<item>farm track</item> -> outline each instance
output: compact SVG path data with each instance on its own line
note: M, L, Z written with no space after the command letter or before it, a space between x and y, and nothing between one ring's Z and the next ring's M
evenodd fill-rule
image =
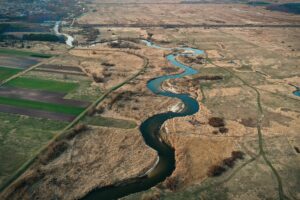
M149 62L148 58L145 57L141 55L130 52L118 50L110 50L116 52L117 51L137 56L143 59L144 61L142 68L139 71L122 82L116 85L109 89L104 93L87 108L80 114L71 122L60 132L53 137L49 142L35 153L32 157L17 170L15 174L13 174L11 178L0 187L0 193L4 191L4 190L21 176L37 159L39 155L46 151L49 146L53 143L61 139L63 139L66 134L66 131L73 127L76 124L87 114L89 110L94 108L96 106L102 101L110 94L137 77L141 74L147 69ZM56 59L51 59L50 61L46 62L40 63L37 65L33 66L27 70L23 71L20 73L11 78L5 80L5 82L0 84L0 87L5 83L18 77L34 69L43 64L50 63L51 63ZM80 49L83 50L90 50L88 49ZM106 51L108 50L103 50Z

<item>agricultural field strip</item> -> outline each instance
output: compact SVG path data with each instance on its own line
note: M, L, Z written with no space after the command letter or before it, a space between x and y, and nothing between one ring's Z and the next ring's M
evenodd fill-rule
M8 55L0 55L0 66L2 66L14 68L25 69L36 64L40 62L40 60L35 58L27 57L14 56Z
M52 92L63 93L65 94L70 92L74 90L78 87L78 83L74 82L70 82L58 81L42 79L34 78L23 77L19 77L7 83L5 86L9 86L12 87L29 89L47 91Z
M47 150L48 146L52 144L53 142L57 141L65 136L67 130L71 128L81 120L87 113L101 102L110 94L121 87L137 77L144 72L147 68L149 64L149 59L141 55L130 52L123 51L119 50L112 50L115 51L123 52L138 56L144 60L143 66L142 67L138 72L122 82L111 88L104 93L79 115L62 130L62 131L55 135L55 137L50 140L47 144L40 149L26 162L14 173L10 179L3 184L0 188L0 192L1 192L17 179L31 166L41 153L42 153ZM87 50L89 49L85 49L83 50Z
M22 69L11 68L7 67L0 66L0 81L3 80L4 80L22 71Z
M72 99L64 99L65 93L59 93L55 92L43 91L28 89L21 88L5 87L0 87L0 96L5 97L12 98L25 99L35 101L50 103L66 105L80 107L87 107L90 103L90 102L74 100Z
M0 48L0 55L2 54L6 55L21 56L26 56L38 58L50 58L55 55L45 54L44 54L33 52L23 51L11 49L4 49Z
M56 57L53 57L51 58L41 62L26 69L20 72L19 73L12 76L4 80L0 83L0 87L12 80L15 79L20 76L25 74L30 71L36 68L41 65L48 63L51 63L55 61L56 59ZM60 55L61 56L64 54Z
M16 86L25 87L25 88L6 87L4 86L0 87L0 112L9 112L8 106L10 107L11 113L39 117L45 117L50 119L59 120L64 120L71 121L89 105L89 102L86 102L69 99L64 99L64 96L69 92L75 89L78 85L74 83L69 83L54 81L50 81L41 79L19 78L11 81L6 85L12 86ZM58 90L60 89L61 93L55 92L51 92ZM31 89L26 89L26 87L30 88ZM38 90L43 89L45 90Z
M87 76L85 73L81 72L76 72L72 71L74 72L61 70L56 70L44 68L37 68L35 69L34 70L34 71L45 72L56 73L61 74L72 75L83 76Z
M42 65L35 69L35 71L48 72L56 73L60 73L72 75L87 76L82 70L80 67L71 66L67 66L51 65Z
M37 67L40 69L44 69L59 70L65 71L76 72L83 72L81 68L79 67L71 66L67 66L51 65L44 65Z
M0 105L0 109L1 113L14 114L17 116L24 115L36 118L37 120L39 116L39 120L41 119L45 119L58 121L63 122L69 122L73 120L76 116L68 114L59 113L46 111L33 109L26 108L7 105Z
M16 107L21 108L26 108L30 109L41 110L45 111L54 112L72 115L76 115L75 116L81 113L84 109L85 108L74 107L76 106L65 105L59 104L61 105L51 103L41 102L23 99L20 99L5 97L0 96L0 104L3 105L7 105Z
M3 105L4 104L12 106L14 105L18 107L13 109L16 110L14 111L18 110L22 113L31 113L30 111L32 111L32 113L37 113L41 116L45 116L45 112L45 111L54 112L52 111L59 112L62 114L71 114L76 116L77 114L83 110L83 108L74 107L66 106L60 106L52 104L48 104L43 102L38 102L19 99L20 100L14 99L12 97L12 101L7 100L11 98L8 98L2 97L1 101ZM55 61L55 57L51 58L44 61L45 62L41 62L25 70L11 76L0 83L1 88L4 84L8 83L13 80L22 75L34 69L39 66L47 63L51 63ZM20 84L24 86L22 82L17 81L11 85L16 85ZM44 111L43 113L40 113L36 111L38 110L31 110L33 109L40 109ZM25 111L23 111L25 110L20 108L21 105L28 109L30 110ZM7 111L7 107L3 106L2 107L4 112ZM48 113L48 115L52 118L52 113ZM68 116L68 121L70 121L70 116ZM58 109L54 107L62 107ZM74 109L74 111L70 110ZM64 54L60 55L61 56ZM70 102L72 105L71 101Z

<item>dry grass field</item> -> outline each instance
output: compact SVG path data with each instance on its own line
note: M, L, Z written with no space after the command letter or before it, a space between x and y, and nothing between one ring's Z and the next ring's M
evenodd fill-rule
M115 91L106 96L80 123L88 126L75 127L70 137L64 138L51 149L62 150L53 156L47 151L10 187L1 194L4 199L79 199L94 188L117 184L143 174L153 166L157 158L157 152L145 145L138 126L145 120L155 114L180 110L182 104L179 100L153 94L147 87L147 82L153 78L167 74L174 74L183 72L166 61L166 56L172 51L148 47L138 39L147 38L161 46L168 47L186 46L204 50L205 54L201 59L188 56L177 56L177 60L197 70L198 74L178 79L169 80L162 84L162 89L178 93L189 93L200 105L200 110L195 115L168 120L160 130L160 138L175 149L176 167L171 176L151 189L121 198L131 200L177 199L240 200L285 199L300 199L299 170L300 137L298 133L300 128L300 98L293 94L296 85L300 87L300 29L296 27L284 27L186 28L132 27L120 28L113 25L151 24L234 24L243 25L248 24L299 25L299 15L267 10L262 7L254 7L244 4L220 3L196 4L178 4L179 1L166 1L162 4L149 3L148 1L106 1L96 0L88 3L89 11L77 19L74 27L67 27L66 31L73 34L79 45L67 52L65 57L59 58L52 63L54 70L68 71L70 66L77 67L87 76L51 73L35 70L28 73L24 77L47 77L52 80L64 79L81 83L76 92L71 92L64 98L80 100L87 99L93 101L100 94L121 83L141 69L146 57L149 63L143 72ZM81 33L86 30L82 25L90 25L96 33L95 44L89 44L87 35ZM115 126L117 120L129 126ZM100 24L111 24L106 27ZM101 123L94 122L103 119Z
M256 7L243 4L99 4L99 7L96 0L87 6L94 12L89 12L78 19L77 22L84 25L93 24L153 24L151 25L160 24L239 24L299 24L299 18L295 15L278 12L274 12L264 9L264 7Z

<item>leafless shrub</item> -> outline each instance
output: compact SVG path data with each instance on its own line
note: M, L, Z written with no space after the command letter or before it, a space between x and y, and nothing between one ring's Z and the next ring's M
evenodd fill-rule
M204 80L221 80L224 78L221 76L213 76L203 75L205 76L200 76L194 79L195 81Z
M69 145L68 144L66 141L62 140L63 141L60 141L53 143L50 145L45 153L39 157L39 161L44 165L48 164L50 162L58 157L66 150L67 150Z
M235 159L244 159L244 153L241 151L233 151L232 153L232 157Z
M208 120L210 121L208 122L210 126L215 127L224 127L225 125L224 119L222 118L216 117L212 117Z
M179 185L179 181L177 177L171 177L167 178L165 182L165 186L172 191L176 191L177 190Z
M228 133L229 129L225 127L220 127L219 130L219 132L223 134Z
M93 73L92 76L95 82L98 83L103 83L105 81L104 78L99 76L95 73Z
M113 41L108 43L108 46L112 48L120 48L125 49L123 48L127 49L125 48L130 49L136 49L134 50L140 49L139 47L129 42L121 41L123 40L119 40L117 41Z
M108 67L112 67L116 65L115 64L106 62L102 62L101 65Z
M208 176L213 177L219 176L225 172L226 170L226 168L222 166L216 165L214 166L213 166L209 169L208 174Z
M221 165L216 165L211 167L208 172L208 176L219 176L225 172L228 168L233 168L237 159L244 159L244 153L240 151L234 151L231 153L231 157L227 158L224 159Z
M257 125L257 121L255 119L249 118L247 119L242 119L240 123L245 126L248 127L256 127Z
M227 158L223 160L223 164L231 168L233 167L235 163L235 158L234 160L231 156L230 158Z
M41 179L45 176L45 174L38 170L36 170L29 174L24 177L18 181L17 181L10 187L15 189L13 190L16 191L20 189L26 189L24 188L32 185ZM9 195L7 199L12 199ZM12 196L15 193L11 193Z
M92 108L88 110L87 113L88 116L93 116L94 115L96 111L95 108Z
M102 114L105 110L105 108L101 106L102 107L98 107L96 110L96 111L98 114Z
M80 133L85 131L89 129L88 128L85 124L78 124L71 130L70 130L66 137L67 140L71 140L72 139L77 135Z

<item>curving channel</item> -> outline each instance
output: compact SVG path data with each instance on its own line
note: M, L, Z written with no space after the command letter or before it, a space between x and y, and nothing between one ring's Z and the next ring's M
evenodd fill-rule
M155 115L149 118L142 123L140 127L140 130L146 144L158 152L159 160L155 167L145 175L117 185L94 189L84 197L81 199L86 200L104 200L121 198L130 194L146 190L154 186L163 181L167 177L171 175L175 168L175 153L173 148L160 139L159 132L165 121L177 117L181 117L194 114L199 111L199 106L198 102L187 94L176 94L162 89L161 86L163 82L169 79L181 78L185 76L196 74L198 71L177 61L176 58L179 54L190 54L195 55L204 54L204 51L191 48L166 48L158 46L146 40L141 40L149 47L167 50L177 50L184 53L177 53L169 54L166 58L169 62L176 66L185 70L183 73L172 75L164 75L151 80L147 83L147 87L155 94L180 99L184 105L184 108L179 112L168 112Z
M300 88L298 87L296 87L296 90L292 93L295 95L300 97Z

